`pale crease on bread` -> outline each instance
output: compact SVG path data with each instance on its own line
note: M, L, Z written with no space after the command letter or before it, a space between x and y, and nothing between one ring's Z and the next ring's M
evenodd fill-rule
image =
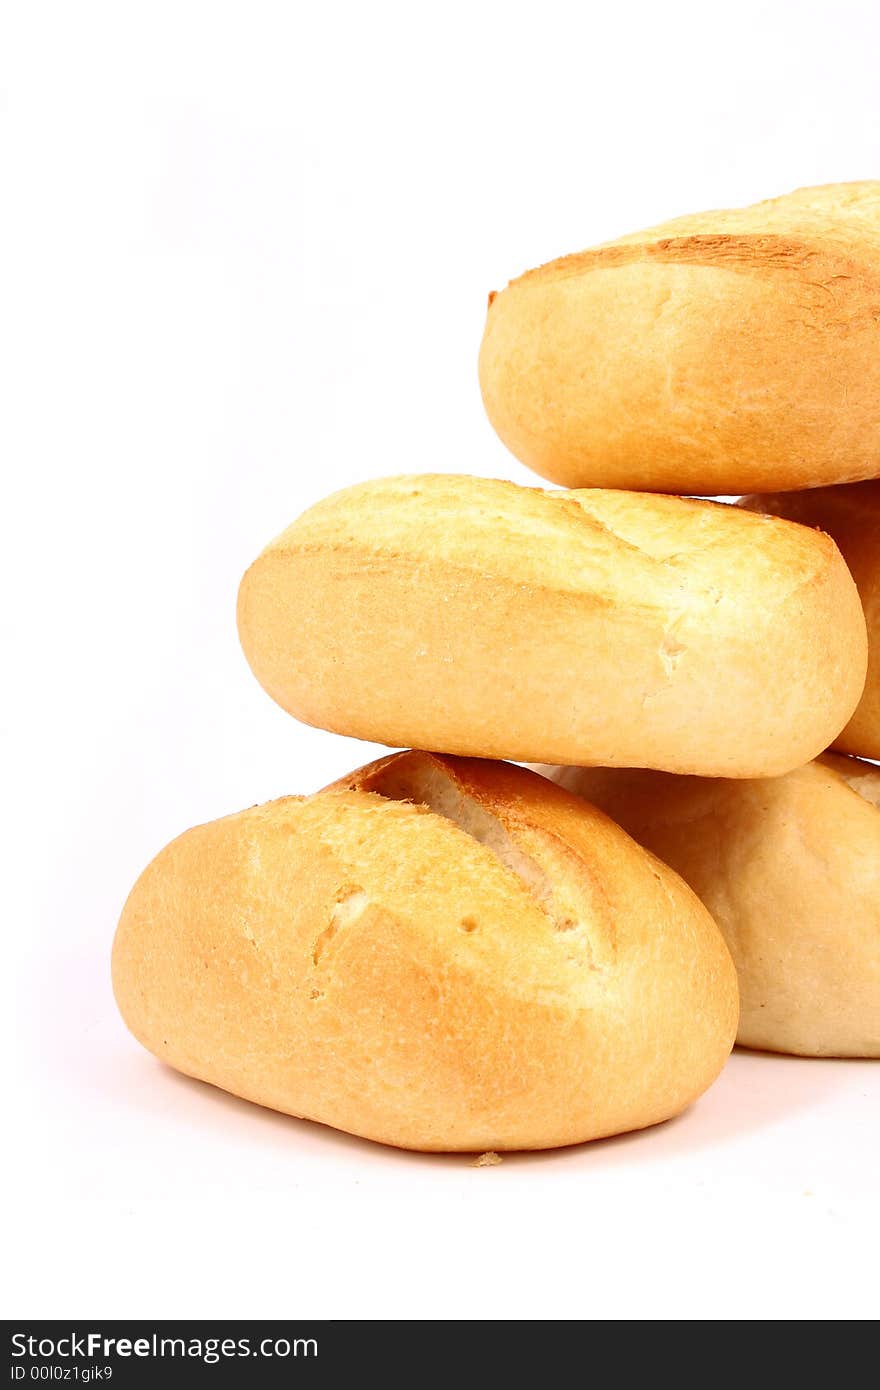
M687 778L647 772L572 768L551 770L554 779L598 805L686 879L709 909L725 935L738 970L741 1000L738 1042L754 1048L812 1056L880 1057L880 768L850 758L828 755L781 778L751 781Z
M360 484L318 503L268 546L246 573L239 593L238 622L244 652L259 681L276 701L303 722L392 747L415 746L456 754L526 761L655 767L679 772L736 777L780 774L810 759L830 744L850 717L865 685L866 626L854 583L833 542L812 530L714 503L611 491L551 491L484 479L443 475L413 475Z
M523 768L408 753L385 758L312 797L279 800L189 831L164 849L142 875L124 908L113 951L113 987L126 1024L145 1047L176 1069L263 1105L396 1146L427 1150L492 1151L560 1146L657 1123L687 1107L716 1078L734 1041L738 1004L734 965L716 925L688 887L598 811Z
M708 495L788 490L880 476L880 181L810 187L754 206L683 217L549 263L520 277L491 299L480 357L480 384L490 421L515 456L540 474L568 487L614 487Z
M868 674L863 696L852 718L833 744L836 749L849 754L874 759L880 758L880 482L865 482L798 493L753 496L742 499L741 505L820 529L832 537L843 555L856 583L866 618L868 633Z

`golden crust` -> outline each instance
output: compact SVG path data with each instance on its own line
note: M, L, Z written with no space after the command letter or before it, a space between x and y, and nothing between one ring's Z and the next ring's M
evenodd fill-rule
M808 526L817 527L832 537L843 555L857 586L867 622L869 645L867 681L861 701L849 723L834 742L834 747L842 752L868 758L880 759L880 482L866 482L799 493L745 497L741 504L749 509L783 517Z
M658 773L576 769L544 769L563 785L597 803L639 841L681 874L701 898L723 931L737 967L742 998L738 1043L761 1049L806 1055L880 1057L880 768L830 754L781 778L739 782L670 776Z
M316 505L266 548L242 580L237 611L242 645L257 678L278 703L306 723L375 742L511 760L654 767L735 777L779 774L819 754L839 732L859 701L867 663L864 618L852 578L832 542L813 531L713 503L607 491L548 491L477 478L426 474L357 485Z
M315 796L277 801L187 832L161 852L140 878L123 911L113 952L113 985L123 1018L144 1046L175 1068L264 1105L408 1149L476 1151L552 1147L656 1123L688 1106L714 1079L732 1046L737 1014L736 980L728 951L708 914L686 885L598 812L524 769L410 753L384 760ZM439 810L406 798L425 795Z
M480 382L489 419L513 453L540 474L568 487L599 486L709 495L796 489L880 477L880 181L809 188L750 207L687 216L530 271L491 297L480 357Z

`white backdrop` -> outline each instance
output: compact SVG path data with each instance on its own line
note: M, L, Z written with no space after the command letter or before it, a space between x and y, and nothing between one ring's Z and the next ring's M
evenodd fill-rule
M876 1311L878 1067L737 1054L715 1089L684 1118L649 1133L475 1171L465 1159L406 1156L259 1110L164 1071L126 1035L109 991L109 944L124 896L147 859L184 827L282 793L310 791L372 755L371 748L297 726L259 690L238 649L233 610L239 576L263 544L320 495L367 476L426 469L531 479L495 438L482 413L475 368L487 293L532 264L681 212L751 201L809 183L877 176L880 165L880 15L873 0L744 0L732 9L699 2L390 4L8 2L1 18L0 369L4 480L6 936L7 1113L4 1189L13 1201L8 1315L788 1318L865 1316Z

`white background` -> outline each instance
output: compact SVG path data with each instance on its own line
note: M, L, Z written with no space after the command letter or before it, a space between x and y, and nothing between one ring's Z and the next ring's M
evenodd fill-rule
M809 183L879 176L880 22L875 1L567 4L111 3L20 1L3 7L0 205L5 654L5 1081L8 1315L675 1318L859 1318L876 1312L878 1066L737 1054L715 1088L683 1118L652 1132L477 1170L466 1159L406 1155L260 1110L164 1070L125 1033L109 992L109 944L125 894L148 859L182 828L282 793L310 791L372 755L372 749L298 726L260 691L238 650L233 607L240 574L266 541L323 493L368 476L419 470L467 471L530 481L491 433L479 400L475 363L488 291L532 264L681 212L751 201Z

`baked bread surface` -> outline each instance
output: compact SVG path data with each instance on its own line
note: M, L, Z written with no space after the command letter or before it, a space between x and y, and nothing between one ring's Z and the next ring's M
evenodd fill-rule
M863 696L852 718L833 744L838 751L873 759L880 759L880 482L865 482L798 493L753 496L742 499L743 506L818 528L832 537L840 549L857 585L868 628L868 671Z
M191 830L165 848L141 876L123 911L113 951L113 985L124 1020L143 1045L174 1068L266 1106L398 1146L433 1151L555 1147L656 1123L688 1106L715 1078L732 1046L737 1016L736 974L719 930L689 888L599 812L523 768L407 753L381 760L315 796L285 798Z
M880 768L851 758L828 755L781 778L739 782L671 776L650 772L571 768L552 770L555 780L593 801L685 878L721 926L737 966L742 1000L738 1042L754 1048L813 1056L880 1057Z
M880 477L880 181L811 187L745 208L708 212L679 218L531 270L491 297L478 368L484 401L491 423L514 454L538 473L568 487L612 487L708 495L796 489Z
M863 691L867 654L864 616L852 578L831 540L815 531L717 504L671 497L598 490L564 492L454 475L412 475L361 484L319 502L268 546L246 573L239 592L238 621L243 650L259 681L276 701L303 722L392 747L415 746L461 755L545 762L657 767L672 771L736 777L780 774L814 757L831 743L850 717Z

